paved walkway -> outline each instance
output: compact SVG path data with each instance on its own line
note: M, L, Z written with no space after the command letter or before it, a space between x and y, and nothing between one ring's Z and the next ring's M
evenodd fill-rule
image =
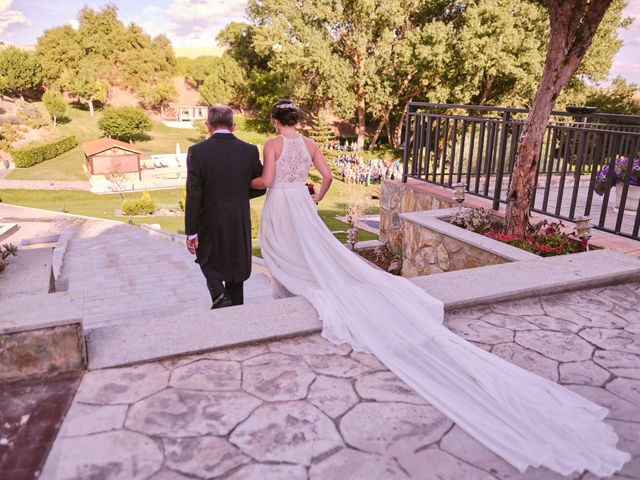
M210 305L211 300L200 269L183 244L152 235L143 229L113 222L86 221L71 240L63 262L61 280L68 282L68 291L84 293L84 320L85 330L103 326L151 319L195 310L205 311ZM254 269L253 275L245 284L245 303L253 303L272 300L272 291L268 277Z
M383 480L398 479L485 480L552 480L560 478L596 480L590 473L561 477L541 467L522 474L491 453L407 387L372 356L354 352L347 346L335 346L317 335L118 369L87 372L45 467L44 479L167 479L210 478L230 480ZM620 437L619 446L634 457L614 479L640 478L640 311L640 282L616 286L500 304L447 314L446 325L456 333L499 356L569 388L610 409L607 421Z
M36 236L58 234L69 230L75 232L70 241L63 260L59 285L67 284L69 291L84 294L84 327L88 330L103 326L153 319L178 313L208 310L211 301L201 272L193 257L189 255L184 244L153 235L144 229L113 221L81 217L10 205L0 204L0 218L20 224L21 229L4 241L17 244L24 238ZM254 266L253 275L245 284L245 303L255 303L272 300L270 281L258 264Z
M88 191L92 188L88 181L57 181L21 180L13 180L2 178L0 181L0 189L16 189L39 190L79 190Z

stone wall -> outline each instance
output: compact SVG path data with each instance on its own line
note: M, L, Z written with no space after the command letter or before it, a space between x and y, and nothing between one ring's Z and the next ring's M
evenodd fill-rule
M448 220L458 209L443 209L404 214L400 216L403 226L403 238L402 247L403 255L402 276L412 277L499 264L516 261L537 259L539 257L531 253L450 224Z
M404 277L412 277L498 264L505 263L510 261L494 253L486 251L457 239L434 231L412 222L406 221L404 230L403 245L403 258L402 273Z
M441 198L430 192L421 189L422 185L417 186L392 180L382 182L380 197L380 241L386 244L389 249L397 254L402 253L403 243L402 221L400 215L404 213L427 210L448 208L455 205L454 201L443 198L446 194L451 195L450 190L447 192L443 190Z
M0 383L23 379L40 377L68 371L84 369L86 365L86 359L82 326L81 322L62 326L4 334L0 335Z

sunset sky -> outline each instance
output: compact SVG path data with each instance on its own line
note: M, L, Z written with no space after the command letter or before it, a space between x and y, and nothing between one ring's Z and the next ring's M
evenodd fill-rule
M215 48L215 37L218 31L231 21L243 21L246 0L119 0L113 2L119 9L119 16L126 23L134 22L141 25L147 32L153 35L163 33L170 38L179 55L183 49L203 51L208 47ZM109 2L103 1L79 0L0 0L0 40L6 43L22 45L35 43L37 38L45 29L64 24L76 25L76 13L85 4L96 9ZM639 18L628 29L620 32L625 44L616 57L610 76L622 75L625 79L640 84L640 0L629 0L624 15Z

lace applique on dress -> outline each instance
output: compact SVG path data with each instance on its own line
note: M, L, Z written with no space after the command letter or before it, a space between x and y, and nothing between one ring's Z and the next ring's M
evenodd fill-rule
M307 179L312 160L302 136L300 136L295 139L289 139L283 136L284 143L282 151L280 156L276 162L276 170L273 184L276 185L280 183L304 183Z

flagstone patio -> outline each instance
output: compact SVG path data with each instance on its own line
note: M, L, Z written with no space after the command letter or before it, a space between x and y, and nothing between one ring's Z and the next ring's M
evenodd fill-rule
M550 480L561 478L591 480L597 478L588 473L562 477L541 467L522 474L498 458L407 387L371 355L354 352L347 346L334 346L318 335L303 337L122 368L91 371L86 373L46 464L42 479L163 479L210 478L236 480L279 480L471 479ZM560 383L611 410L607 421L620 437L619 447L631 453L633 458L614 478L640 478L640 310L640 282L502 303L447 313L446 325L467 340L533 372Z

